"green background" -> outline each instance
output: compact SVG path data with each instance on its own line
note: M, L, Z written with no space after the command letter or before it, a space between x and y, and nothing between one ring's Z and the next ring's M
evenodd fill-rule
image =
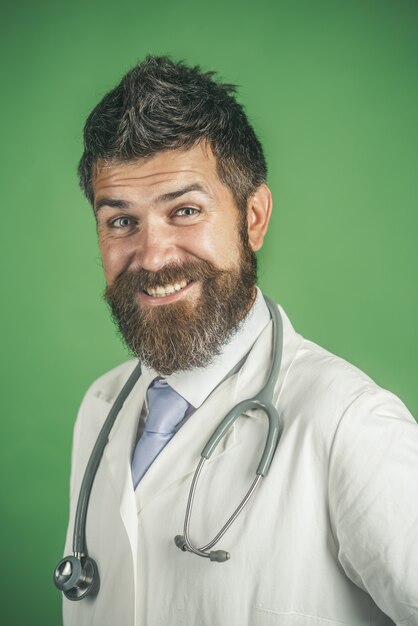
M78 188L75 170L81 151L81 128L90 108L145 53L169 54L207 69L217 69L224 80L241 85L240 97L264 144L270 167L269 179L275 202L273 222L260 257L260 284L267 293L283 304L298 331L367 371L380 384L399 394L413 413L418 416L417 250L418 148L418 3L414 0L269 0L200 3L196 0L145 2L79 0L67 3L48 1L3 3L0 46L4 67L2 82L2 270L3 387L1 432L2 530L1 625L60 625L60 596L52 585L52 571L62 551L66 525L70 447L73 421L83 392L92 379L126 358L101 299L103 281L91 210Z

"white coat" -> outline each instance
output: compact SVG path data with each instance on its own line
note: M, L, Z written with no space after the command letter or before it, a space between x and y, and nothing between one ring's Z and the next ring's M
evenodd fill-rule
M304 626L418 624L418 427L402 403L392 394L379 388L359 370L296 334L281 308L284 325L284 345L282 365L273 399L284 421L284 430L270 472L246 508L214 549L225 549L232 555L229 561L219 564L179 550L174 543L174 536L183 532L184 513L191 480L203 446L220 420L233 405L259 391L266 379L271 360L271 324L262 332L241 370L222 384L190 418L162 452L133 492L130 465L138 419L147 389L140 378L117 419L95 479L88 512L86 532L89 555L99 564L101 587L97 598L73 602L64 599L64 626ZM267 420L262 412L254 411L238 419L204 468L197 492L191 524L191 535L195 545L204 545L217 533L252 482L264 442ZM132 360L106 374L92 385L84 398L75 427L71 483L71 511L65 554L71 553L74 513L85 465L112 403L135 365Z

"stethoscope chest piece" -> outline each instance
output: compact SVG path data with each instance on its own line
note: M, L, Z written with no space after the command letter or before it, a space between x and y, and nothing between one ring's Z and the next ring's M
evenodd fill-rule
M67 599L75 601L80 600L89 595L93 596L98 593L100 584L97 565L94 560L86 556L67 556L60 561L56 567L54 573L54 583L57 588L63 592Z

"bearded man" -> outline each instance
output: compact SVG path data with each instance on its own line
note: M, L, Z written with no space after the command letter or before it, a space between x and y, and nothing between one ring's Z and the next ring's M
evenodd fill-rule
M94 209L106 283L105 296L121 334L135 358L101 377L90 387L82 403L75 428L71 480L71 508L66 554L54 572L55 583L64 593L65 626L270 626L418 624L418 433L416 424L402 403L355 368L295 333L282 308L271 305L256 287L256 253L262 245L272 207L262 148L230 85L216 82L213 75L163 57L148 57L103 98L86 121L84 153L79 166L81 185ZM209 446L208 461L189 504L186 532L182 535L190 488L202 449L223 418L239 403L218 444ZM274 427L267 445L270 470L256 469L265 445L268 424L265 407ZM268 398L244 406L240 402L257 396L268 380ZM244 508L233 514L257 473L257 490L251 488ZM279 373L271 364L281 361Z

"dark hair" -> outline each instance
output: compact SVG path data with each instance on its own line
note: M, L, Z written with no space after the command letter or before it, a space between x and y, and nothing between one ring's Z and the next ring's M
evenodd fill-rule
M84 127L84 151L78 169L81 187L89 200L93 204L93 189L92 185L93 169L98 160L121 162L150 156L163 151L189 148L201 141L207 141L216 157L218 176L230 189L238 206L245 209L248 197L266 179L267 169L262 147L246 117L242 106L238 104L234 96L236 86L214 81L214 72L202 72L199 67L188 67L183 62L175 63L167 57L147 56L144 61L133 68L124 76L118 86L106 94L89 116Z

